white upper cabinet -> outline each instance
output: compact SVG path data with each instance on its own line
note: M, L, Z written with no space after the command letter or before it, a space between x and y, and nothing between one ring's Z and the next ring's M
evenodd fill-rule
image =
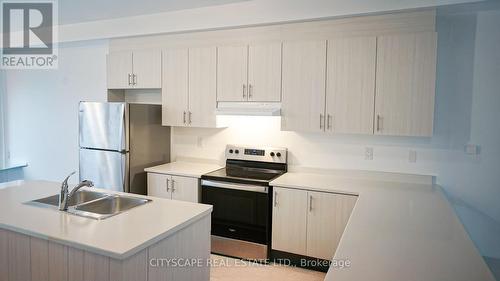
M279 102L281 99L281 42L255 44L236 46L221 46L217 48L217 101L224 102L242 102L246 101L259 102Z
M355 37L351 38L343 38L333 39L328 41L328 49L326 99L326 131L330 133L361 134L373 134L374 103L375 97L376 42L376 37Z
M222 46L217 48L217 101L247 101L247 95L248 48L245 44L244 46Z
M110 53L107 57L107 73L108 89L129 89L140 88L144 89L151 88L161 88L161 67L162 63L161 58L161 52L154 50L147 50L142 51L123 51Z
M162 125L167 126L215 127L216 127L216 118L215 114L216 106L216 47L201 47L197 48L189 48L167 49L163 51L163 67L164 71L163 76L162 99Z
M324 40L310 41L287 42L283 43L282 96L282 130L318 132L323 132L325 127L325 107L326 43L325 39Z
M215 114L216 106L216 59L217 55L215 47L201 47L197 48L189 48L189 110L187 118L189 126L198 127L216 127L216 118Z
M182 126L186 125L188 110L188 51L187 47L182 49L169 49L163 51L163 76L162 99L162 125L167 126Z
M375 113L375 134L384 135L425 136L432 136L433 126L436 70L437 35L434 31L418 33L381 36L377 37L377 67Z
M144 51L133 51L133 83L134 88L150 89L162 87L161 80L162 61L161 56L161 51L151 50Z
M109 89L120 89L132 87L132 63L133 59L132 56L132 52L114 52L107 55L107 84Z
M248 58L248 101L263 102L279 102L281 98L281 42L275 43L266 43L249 45Z

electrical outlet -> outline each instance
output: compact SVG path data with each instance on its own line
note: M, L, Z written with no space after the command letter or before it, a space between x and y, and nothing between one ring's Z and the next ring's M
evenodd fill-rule
M366 147L365 150L365 160L373 160L373 148L371 147Z
M469 155L478 155L480 150L479 145L473 144L467 144L465 147L465 153Z
M414 150L410 150L409 153L409 162L412 163L416 163L417 161L417 152Z

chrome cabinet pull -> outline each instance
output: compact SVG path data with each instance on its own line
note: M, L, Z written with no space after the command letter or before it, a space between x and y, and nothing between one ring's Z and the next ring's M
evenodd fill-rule
M312 212L313 208L313 199L312 195L309 195L309 211Z
M128 74L128 84L129 86L132 85L132 80L131 82L132 74Z
M183 114L183 123L186 124L186 111L184 111Z
M246 98L246 86L244 83L242 88L243 98Z
M134 74L132 76L133 80L132 78L133 84L134 85L138 84L137 83L137 76L138 75Z
M378 114L377 113L376 126L376 130L377 132L381 130L380 123L381 116Z
M189 111L189 120L188 118L189 122L189 125L191 125L192 121L192 113L193 112Z
M332 115L328 114L327 117L327 129L330 130L332 129L333 117Z
M166 190L168 193L170 189L169 186L169 180L167 177L166 182Z
M171 187L172 193L175 192L175 183L174 179L171 179Z
M252 85L250 84L248 84L248 98L251 99L252 97Z
M277 195L278 195L277 191L274 191L274 207L277 207L278 202L277 201Z

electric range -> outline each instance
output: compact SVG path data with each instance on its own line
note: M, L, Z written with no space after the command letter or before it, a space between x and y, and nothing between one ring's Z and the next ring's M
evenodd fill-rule
M202 194L202 203L213 205L212 220L212 253L252 260L265 260L269 257L271 238L272 198L272 188L269 183L287 171L287 149L270 147L260 148L244 146L228 145L226 149L226 167L201 176Z

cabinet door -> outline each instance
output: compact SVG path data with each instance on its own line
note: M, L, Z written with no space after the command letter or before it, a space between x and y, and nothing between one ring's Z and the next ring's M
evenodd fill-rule
M435 32L427 32L411 34L381 36L377 38L377 67L375 113L375 134L386 135L421 136L432 136L433 130L433 124L435 89L437 36Z
M336 250L353 209L357 198L356 196L318 192L308 192L308 207L307 230L307 256L329 260L331 260Z
M248 49L246 45L244 46L222 46L217 48L217 101L247 101L247 67Z
M332 133L361 134L373 134L374 103L375 95L375 81L376 37L359 37L355 38L345 38L330 40L328 42L328 60L326 100L326 131Z
M147 182L148 196L151 196L164 198L171 199L170 184L170 176L168 175L152 173L148 173L147 176Z
M290 189L275 187L273 196L272 239L272 248L276 250L305 255L306 251L307 202L307 191L294 189Z
M269 43L267 44L255 44L249 46L248 67L248 101L269 102L279 102L281 99L281 43Z
M133 51L133 74L135 75L134 80L134 88L161 88L161 81L162 77L161 72L161 66L162 62L161 57L161 51L151 50L147 50L143 51Z
M188 48L183 49L168 49L163 51L163 76L162 99L162 125L167 126L183 126L187 124L188 98Z
M319 41L293 42L287 42L283 43L283 47L282 110L282 130L299 131L320 132L324 131L325 120L324 116L325 106L326 41Z
M109 89L123 89L132 88L131 81L131 77L133 69L132 64L132 52L112 52L107 55L107 84Z
M188 122L190 126L197 127L216 127L216 118L215 114L216 106L216 47L201 47L199 48L190 48L189 51L189 104Z
M199 202L199 180L196 178L176 176L171 176L171 185L172 199L176 200L192 202L197 203Z

